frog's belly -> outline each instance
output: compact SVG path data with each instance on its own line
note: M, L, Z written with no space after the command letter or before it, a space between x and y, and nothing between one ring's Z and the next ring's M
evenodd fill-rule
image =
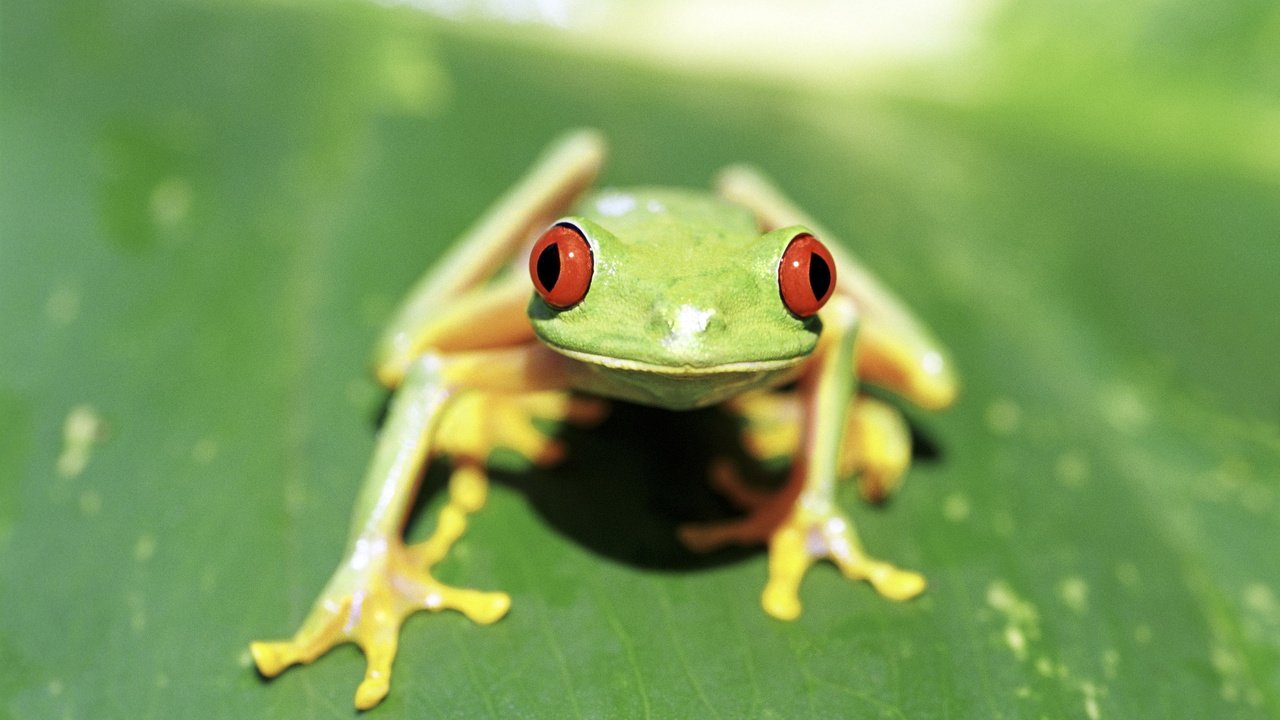
M578 362L573 373L575 389L607 397L674 410L692 409L719 403L747 391L780 385L795 379L802 367L803 358L793 360L738 364L717 368L693 368L611 367L588 362Z

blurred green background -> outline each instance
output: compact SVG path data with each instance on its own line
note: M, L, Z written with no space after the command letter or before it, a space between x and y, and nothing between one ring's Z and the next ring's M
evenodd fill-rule
M931 589L915 602L893 605L822 565L804 583L805 616L793 624L770 620L757 607L766 564L758 551L691 568L665 546L702 470L670 446L707 418L624 411L596 432L573 431L576 454L558 471L507 473L442 574L447 581L513 593L514 611L497 626L477 629L458 615L416 616L405 628L391 696L370 716L1061 718L1280 718L1280 51L1280 10L1273 1L1147 0L1119 5L1033 0L877 3L571 3L29 2L3 1L0 35L0 714L17 718L196 717L348 717L364 661L350 645L266 684L249 667L248 641L290 634L333 568L385 395L365 372L370 344L400 293L561 131L584 124L604 129L614 146L605 182L702 186L720 165L745 160L761 166L911 303L952 350L966 389L954 410L910 416L931 446L891 504L873 509L844 493L870 550L927 574Z

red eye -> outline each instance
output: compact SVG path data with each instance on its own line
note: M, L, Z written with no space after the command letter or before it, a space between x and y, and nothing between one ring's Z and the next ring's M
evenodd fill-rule
M535 289L548 305L561 310L574 306L584 298L590 286L593 273L593 256L589 245L580 230L570 224L562 223L549 228L535 244L529 257L529 270Z
M778 277L781 296L788 310L798 317L807 318L817 313L830 297L835 287L836 277L836 268L831 255L822 243L809 234L801 234L793 238L783 254L778 269Z

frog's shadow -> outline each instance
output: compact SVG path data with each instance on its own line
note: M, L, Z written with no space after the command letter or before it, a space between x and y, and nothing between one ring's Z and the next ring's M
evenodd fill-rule
M737 419L716 408L677 412L615 401L607 418L592 428L566 426L557 433L568 451L563 461L553 466L509 471L490 468L492 481L520 492L544 521L561 534L593 552L631 566L672 571L694 570L732 563L764 550L760 547L730 547L710 553L693 553L678 540L677 531L681 525L730 518L744 513L709 485L709 469L714 459L727 458L754 485L767 488L782 484L787 467L766 467L751 459L742 447ZM427 472L407 530L412 536L415 523L435 523L424 506L443 491L449 475L444 463L435 463ZM939 447L912 424L914 462L938 459Z

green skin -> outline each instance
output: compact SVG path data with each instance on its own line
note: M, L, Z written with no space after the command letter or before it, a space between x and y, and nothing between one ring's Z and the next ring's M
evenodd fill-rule
M785 382L815 349L822 326L817 316L801 320L786 309L780 296L777 277L779 259L792 238L808 230L797 225L761 234L750 211L706 193L685 190L647 188L603 191L587 196L566 219L584 232L592 249L596 271L584 301L566 310L555 310L535 293L527 309L537 337L552 349L586 364L574 385L596 394L671 409L685 409L718 403L745 391Z
M692 550L768 542L770 575L760 598L765 612L784 620L800 615L799 583L814 561L830 558L848 578L868 580L883 596L903 601L924 590L924 577L868 556L833 496L846 424L864 366L855 358L856 339L867 376L926 408L944 408L955 395L955 381L941 349L901 302L762 176L746 167L726 168L715 194L656 187L586 193L605 157L604 139L590 130L573 132L558 142L414 287L385 331L374 358L378 378L396 391L361 487L344 558L291 639L251 643L255 665L268 678L294 664L310 662L340 642L358 643L368 661L354 704L368 710L386 696L403 619L418 611L458 610L477 623L495 623L511 606L507 594L449 587L431 572L465 530L467 516L485 504L484 460L494 447L508 447L539 463L552 442L537 428L539 393L572 402L576 391L678 410L720 403L752 390L798 381L790 396L801 410L791 474L780 492L750 501L751 492L737 493L750 512L741 518L682 526L678 535ZM536 293L522 271L502 274L527 241L559 218L582 231L591 249L594 268L586 297L568 309L553 309ZM779 286L779 262L793 237L809 232L828 239L838 285L819 316L801 319L785 308ZM448 498L431 539L408 547L402 535L424 465L444 454L453 466ZM894 435L907 444L905 423L880 421L864 438ZM484 413L446 429L444 418L473 400ZM863 467L893 467L864 446Z

